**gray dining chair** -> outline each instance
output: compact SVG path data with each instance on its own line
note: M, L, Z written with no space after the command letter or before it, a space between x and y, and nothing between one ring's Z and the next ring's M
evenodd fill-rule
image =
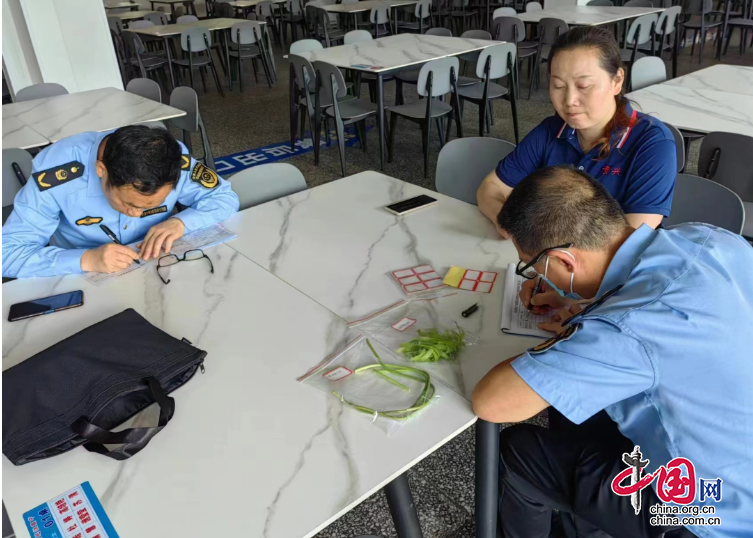
M647 56L638 59L632 64L630 76L632 92L655 84L659 84L666 81L667 77L666 72L666 67L664 61L658 57Z
M673 136L676 144L677 172L680 173L684 170L686 162L686 154L683 135L679 129L669 123L665 123L665 126L669 129Z
M436 173L436 188L438 192L473 205L477 205L476 194L479 187L490 171L495 169L499 161L515 149L515 145L507 141L494 138L485 138L467 137L453 140L447 143L442 149L439 154Z
M394 142L398 118L402 117L421 126L422 132L424 160L424 177L428 178L429 143L431 134L431 124L434 120L437 126L440 140L440 145L444 147L444 137L442 121L446 116L449 120L446 128L449 135L452 116L454 112L457 126L457 137L462 138L462 121L458 99L457 81L459 70L459 61L457 57L446 57L428 62L421 67L417 83L417 92L423 99L407 104L388 107L390 118L388 162L392 162L394 151ZM451 104L438 99L451 92Z
M723 22L713 8L713 0L686 0L682 12L684 17L698 17L695 19L686 20L682 23L683 35L680 42L684 42L685 32L690 29L694 32L690 54L692 58L694 52L697 38L700 34L699 54L698 63L702 62L703 54L707 31L711 29L717 29L717 33L721 31Z
M599 7L613 7L614 3L610 0L591 0L585 5L589 6Z
M480 82L480 79L464 76L469 63L473 62L474 64L478 60L480 52L479 50L459 55L458 58L463 62L460 75L457 82L459 88L464 86L476 84ZM492 35L488 32L484 30L467 30L461 34L461 38L482 40L487 41L492 41Z
M711 180L688 174L678 174L673 195L671 213L663 221L665 226L691 222L699 222L709 224L723 228L737 234L742 234L745 220L745 209L742 201L737 194L728 188Z
M161 92L160 86L156 81L146 78L134 78L127 83L126 91L157 102L162 103Z
M172 58L172 63L177 66L188 71L191 89L194 87L193 69L198 66L201 77L203 89L207 92L203 68L209 67L213 75L216 86L220 94L224 97L224 93L222 89L212 54L212 40L211 33L208 29L202 28L191 28L182 32L180 36L181 44L181 49L186 53L186 57L182 58ZM179 75L182 77L179 69Z
M31 175L32 167L32 156L25 150L17 148L2 149L2 221L3 225L12 211L15 197L20 190ZM19 177L19 173L23 177L23 182Z
M736 28L740 30L739 53L744 55L747 45L749 31L753 32L753 2L747 1L743 3L743 8L747 7L747 13L745 13L745 9L736 16L729 14L724 15L728 19L725 26L727 31L726 42L724 48L724 54L726 54L733 34Z
M266 22L268 27L271 28L272 33L276 43L280 48L282 44L279 31L279 15L275 8L275 4L268 0L265 0L256 5L256 12L257 20Z
M451 26L456 34L465 31L468 27L471 23L471 28L479 26L479 13L478 9L470 4L470 0L451 0L451 4L452 8L449 14Z
M270 89L273 81L272 71L264 42L264 30L258 21L244 21L233 25L230 30L231 42L229 47L231 78L230 90L232 91L232 64L235 60L240 91L243 92L242 65L243 60L251 60L256 82L258 84L257 60L260 60Z
M193 15L183 15L178 17L177 16L176 23L179 24L186 24L196 22L198 22L199 18Z
M652 42L656 25L658 21L658 14L650 13L636 18L631 22L627 33L626 42L628 48L621 49L621 58L628 70L628 75L626 83L626 88L631 89L631 83L630 68L635 61L646 56L646 54L638 50L640 46Z
M201 139L204 155L203 157L198 159L211 169L215 169L215 164L209 141L207 135L198 107L198 98L196 92L191 88L185 86L181 86L174 89L170 95L170 100L169 105L185 112L184 116L176 117L169 120L175 127L182 130L183 135L182 139L189 152L193 155L191 137L191 133L199 133Z
M405 104L403 93L403 84L416 85L418 78L420 72L421 66L403 69L394 75L396 83L395 105ZM453 35L450 29L442 27L436 27L428 29L425 35L433 35L443 37L452 37Z
M108 16L107 20L109 28L119 34L124 30L124 25L122 20L120 17Z
M239 210L242 210L300 192L307 189L305 178L298 168L288 163L268 163L270 164L258 165L241 171L229 178L231 187L238 197L240 204Z
M323 42L325 48L329 48L334 45L340 44L343 40L346 32L342 28L337 28L333 25L330 13L321 7L314 6L310 2L305 9L312 14L313 26L313 37Z
M383 29L382 37L383 35L392 33L390 21L390 7L386 5L372 8L369 17L370 22L374 29L374 37L379 38L380 36L380 25Z
M512 43L501 43L486 48L481 51L476 64L476 75L482 82L478 84L458 87L458 94L460 101L461 115L464 114L464 102L470 102L479 106L479 137L483 137L485 132L491 132L491 110L493 106L492 100L503 98L510 102L513 120L516 145L519 141L515 78L516 72L516 46ZM507 88L494 82L492 82L508 76Z
M638 47L640 51L661 57L665 51L669 50L671 54L672 64L672 78L677 78L677 58L679 50L679 38L678 19L682 12L682 6L673 6L666 9L659 14L655 29L654 36L651 42Z
M539 2L533 1L535 2L530 2L526 3L525 7L525 11L526 13L536 11L542 11L543 7L541 3Z
M423 34L425 30L434 27L432 11L432 0L420 0L415 5L413 14L415 21L405 22L407 21L397 21L398 32L402 31L415 32Z
M527 60L529 76L532 72L533 61L536 55L538 46L538 41L532 40L526 40L526 32L524 23L518 16L498 16L493 20L492 27L492 34L495 40L517 44L516 79L516 86L517 96L520 97L520 89L521 61Z
M148 52L144 43L140 35L127 30L122 33L126 61L126 65L131 68L131 72L137 72L141 78L147 78L149 73L154 73L162 79L162 84L167 88L167 74L168 62L167 58L162 51L154 53Z
M357 71L355 74L355 95L360 98L361 90L361 85L364 81L368 86L370 99L374 104L376 101L376 90L377 76L372 73ZM371 41L374 39L370 31L358 29L348 32L344 37L344 44L353 44L366 41ZM382 78L385 83L395 79L394 75L387 75ZM397 101L399 91L396 95L396 103Z
M533 65L534 69L530 76L528 98L530 100L532 88L535 80L538 87L540 76L540 66L542 62L548 62L551 47L556 41L560 35L566 33L569 29L568 24L562 19L544 17L538 23L539 39L536 55ZM527 4L527 7L535 2Z
M342 73L336 66L323 62L318 61L313 63L318 82L318 93L315 103L323 101L332 104L324 110L325 116L334 118L340 155L342 176L346 177L345 144L344 126L349 125L354 125L363 151L367 150L366 139L366 120L372 117L376 118L380 112L377 104L359 97L342 101L346 96L346 84ZM319 144L319 133L317 128L314 139L315 149Z
M166 13L152 12L154 13L149 13L144 16L144 19L151 22L155 25L162 26L160 25L165 25L169 24L169 18Z
M128 27L129 30L149 28L155 25L152 21L148 20L135 20L130 23Z
M16 93L16 102L30 101L31 100L65 95L69 93L66 88L59 84L55 83L39 83L23 88Z
M516 17L518 12L512 7L501 7L496 9L495 9L492 16L492 20L493 20L499 17Z
M698 162L698 174L730 189L742 199L746 212L745 237L753 237L753 169L750 165L750 157L753 153L753 137L734 133L713 132L706 135L701 144Z

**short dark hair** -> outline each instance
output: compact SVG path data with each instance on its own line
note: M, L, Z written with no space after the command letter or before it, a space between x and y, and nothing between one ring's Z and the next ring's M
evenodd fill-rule
M620 206L604 187L585 173L570 166L555 166L540 169L526 177L515 187L503 206L498 216L498 224L512 237L523 252L532 256L548 248L572 242L575 248L595 251L607 248L613 238L627 227L628 223Z
M118 129L108 136L102 160L107 170L109 184L113 187L120 187L130 185L143 195L152 195L166 185L176 185L179 179L182 161L182 151L178 142L166 129L149 127L144 125L130 125Z

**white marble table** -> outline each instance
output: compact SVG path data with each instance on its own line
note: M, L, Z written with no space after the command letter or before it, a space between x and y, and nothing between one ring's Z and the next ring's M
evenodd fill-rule
M185 6L190 14L197 15L194 0L150 0L151 8L155 10L155 4L162 4L169 5L171 9L171 13L174 21L176 20L176 6L181 5Z
M416 66L433 60L480 50L499 43L498 41L404 33L349 45L343 45L299 54L311 61L323 61L337 66L341 68L373 73L377 75L377 101L379 110L384 108L384 98L383 79L386 74L397 71L405 67ZM377 113L377 118L380 146L380 169L384 170L385 139L383 115Z
M3 117L2 126L2 149L15 148L27 149L29 148L43 146L49 144L49 140L32 129L16 117Z
M638 17L646 14L662 12L665 8L646 8L595 6L562 6L549 9L520 13L517 16L526 23L537 23L543 18L556 18L564 20L568 25L593 26L613 23Z
M93 90L10 104L2 106L3 122L9 119L19 121L51 142L86 131L104 131L127 125L151 121L159 121L185 115L184 111L157 102L116 88L104 88Z
M107 17L115 17L119 18L124 21L129 21L133 20L142 19L146 16L153 13L157 13L159 12L148 10L136 10L138 11L133 11L117 13L109 13Z
M137 10L140 6L136 3L128 1L123 1L121 2L106 2L104 5L105 10L118 9L129 8L133 10Z
M498 363L536 344L536 339L506 335L499 330L504 274L509 263L519 261L512 242L501 240L493 225L474 206L376 172L364 172L242 212L227 221L226 226L234 231L255 230L228 242L230 246L348 321L358 320L404 298L403 292L390 276L391 271L428 263L443 276L452 264L465 268L499 272L498 280L490 294L463 292L448 300L456 318L463 310L478 300L481 304L480 315L468 318L471 330L479 334L480 344L467 348L468 358L456 372L455 389L469 397L478 380ZM399 217L384 210L382 206L421 194L427 194L439 200L436 206Z
M296 378L349 339L343 320L226 245L205 250L214 263L214 274L202 263L176 265L170 269L171 284L161 284L153 265L97 287L77 276L13 281L3 285L2 357L4 370L80 330L130 307L173 336L186 338L208 353L205 374L198 374L175 393L176 411L173 421L130 461L118 462L79 448L53 458L16 467L3 457L3 499L18 536L24 535L22 513L84 481L90 481L120 536L146 538L166 536L247 536L273 538L303 538L314 534L476 421L469 402L440 385L440 399L392 438L331 396L296 382ZM12 323L6 320L12 303L79 289L84 290L84 307ZM269 203L273 213L287 201ZM140 415L134 422L148 424L148 419ZM249 228L249 236L263 232Z
M666 81L665 85L693 89L709 90L731 94L738 94L753 97L753 67L731 65L725 64L718 64Z
M394 11L399 7L411 6L417 4L419 0L363 0L358 2L350 4L337 4L322 6L325 11L335 14L353 14L354 27L358 29L358 15L363 12L370 11L375 8L384 7L388 8L392 13L390 17L390 23L392 27L392 34L398 34L397 18Z
M722 91L711 78L700 76L686 80L677 79L629 93L627 97L635 103L638 109L671 124L680 129L702 133L721 131L753 136L753 95L749 95L750 88L744 86L745 79L751 77L751 72L743 71L738 72L738 80L744 82L733 91ZM730 81L729 77L720 80Z

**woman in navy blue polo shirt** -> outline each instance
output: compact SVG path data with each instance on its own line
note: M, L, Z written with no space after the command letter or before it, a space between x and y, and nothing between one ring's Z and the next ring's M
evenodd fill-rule
M495 223L502 206L514 187L525 177L539 168L552 165L571 164L589 174L604 185L622 207L630 224L636 228L645 223L655 228L669 215L677 170L675 141L672 134L661 121L633 109L622 94L625 75L619 48L611 33L599 27L577 27L563 34L553 46L549 56L550 84L550 98L557 114L544 120L485 178L477 193L478 206L482 213ZM500 235L507 237L506 233L500 229Z

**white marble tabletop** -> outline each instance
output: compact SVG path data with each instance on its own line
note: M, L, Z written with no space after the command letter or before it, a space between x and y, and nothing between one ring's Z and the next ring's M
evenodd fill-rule
M153 265L96 287L78 276L21 280L3 284L2 358L4 370L71 335L129 307L171 335L186 338L207 352L205 374L200 373L174 393L176 412L172 421L141 453L122 463L78 448L63 455L18 467L2 458L3 498L18 536L24 535L22 513L82 482L90 481L120 536L146 538L169 536L195 537L246 536L273 538L309 537L476 421L469 402L439 384L440 398L392 438L332 396L296 382L296 378L352 337L343 320L224 244L205 250L214 263L214 274L202 263L177 265L169 269L172 282L166 286L159 279ZM6 320L12 303L80 289L84 291L84 307L12 323ZM145 412L132 422L139 425L151 424ZM258 235L260 230L249 229L247 234Z
M151 4L187 4L192 3L195 1L193 0L149 0Z
M753 96L740 93L728 93L705 87L698 88L683 84L661 83L630 93L626 96L633 101L639 110L656 117L681 129L702 133L721 131L753 136ZM697 84L701 79L695 79Z
M666 85L695 89L704 89L733 94L739 94L753 97L753 67L722 64L717 64L667 81Z
M377 73L423 63L427 61L484 49L501 42L485 40L404 33L354 44L338 46L299 54L311 61L324 61L339 67Z
M103 5L106 10L112 9L116 9L129 8L137 7L139 5L137 3L124 1L125 2L108 2Z
M334 13L356 13L365 11L384 6L391 8L418 4L419 0L363 0L356 3L348 4L338 4L322 6L322 9Z
M665 8L647 8L595 6L561 6L553 8L517 14L522 21L530 23L537 23L543 18L555 18L562 19L570 25L577 25L592 26L612 23L641 16L650 13L659 13Z
M128 30L136 33L158 37L168 37L174 35L178 35L187 30L194 28L205 28L211 31L228 29L237 24L240 24L248 21L242 19L228 18L211 18L188 23L180 24L156 25L151 27ZM262 25L266 25L266 21L255 21Z
M16 117L11 117L2 119L2 149L14 148L29 149L27 148L37 147L49 144L49 140L44 137L32 129Z
M116 88L103 88L99 89L28 101L3 105L2 112L3 121L13 118L21 122L52 142L86 131L104 131L132 124L153 121L158 121L185 115L184 111L157 102Z
M235 1L226 2L231 6L235 8L244 8L253 7L266 0L237 0ZM287 2L287 0L271 0L272 3L283 3Z
M469 397L478 380L498 363L535 345L538 340L527 337L504 335L500 329L504 274L509 263L519 261L512 242L501 240L493 225L474 206L372 171L358 174L239 213L227 221L226 226L235 231L250 230L227 244L330 310L350 321L358 320L404 298L403 292L391 277L389 272L428 263L443 276L452 264L463 268L498 272L497 282L490 294L462 292L444 301L458 322L464 323L459 313L478 301L481 305L480 311L467 319L467 327L482 338L480 343L467 348L465 361L454 371L453 388ZM398 217L384 210L384 205L425 193L439 200L436 206Z
M148 10L140 10L138 11L133 11L117 13L109 13L107 17L116 17L121 19L125 21L132 20L141 19L148 15L152 13L157 13L159 12Z

